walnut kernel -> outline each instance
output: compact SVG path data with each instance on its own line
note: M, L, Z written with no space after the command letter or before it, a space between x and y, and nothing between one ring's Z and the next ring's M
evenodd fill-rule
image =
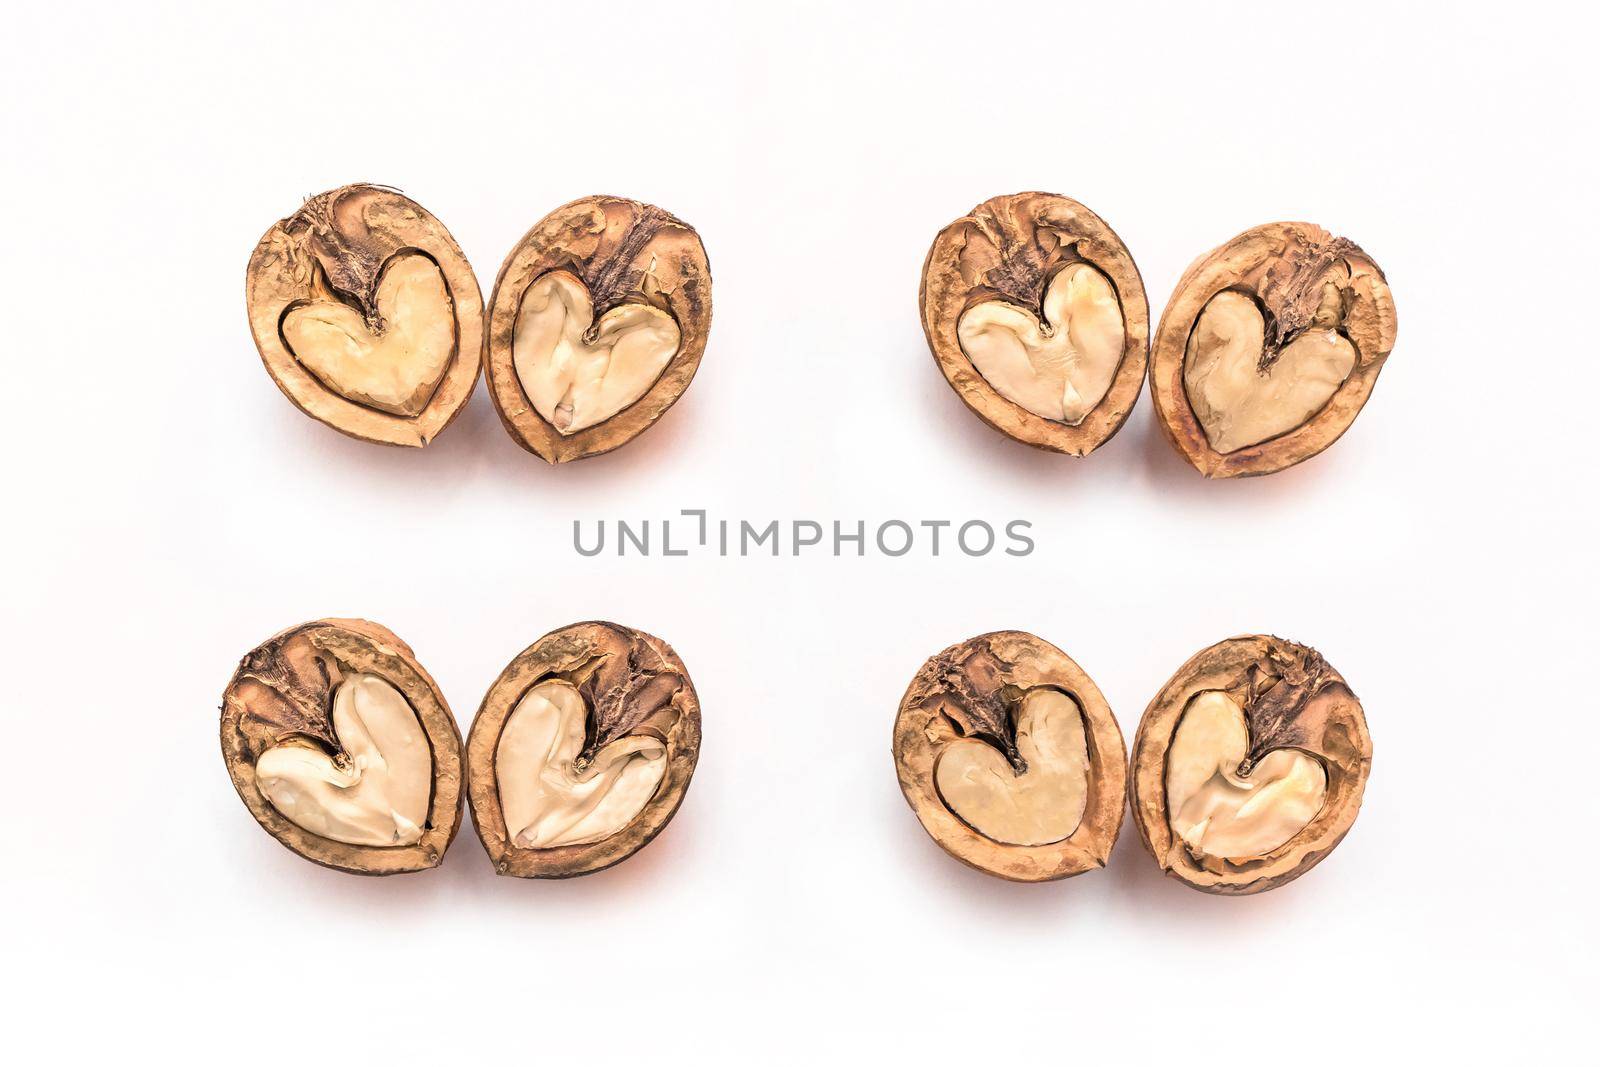
M1164 871L1197 889L1220 894L1253 894L1288 883L1325 858L1347 833L1358 815L1373 751L1362 706L1343 679L1315 650L1273 637L1258 635L1225 640L1195 655L1160 691L1144 714L1134 744L1133 810L1142 841Z
M1044 881L1078 874L1104 865L1120 829L1125 805L1126 758L1120 728L1097 687L1075 663L1057 648L1030 634L1011 631L982 635L947 649L924 664L903 697L895 724L893 754L902 791L927 833L952 856L982 871L1015 881Z
M984 422L1017 441L1073 455L1086 455L1110 438L1128 418L1143 383L1148 343L1148 309L1141 280L1127 248L1098 216L1076 201L1042 192L993 197L939 232L924 264L920 297L923 329L938 366L959 396Z
M425 446L458 414L471 395L479 371L483 304L474 274L454 239L435 217L396 190L370 185L350 185L310 198L301 208L269 229L252 255L247 274L247 303L253 336L265 366L282 391L305 413L350 436L385 444Z
M462 757L460 737L446 702L408 647L387 629L366 620L327 619L290 628L245 655L225 691L220 719L223 756L237 793L262 827L290 849L315 862L358 874L390 874L436 867L460 824Z
M505 259L491 299L486 364L491 396L509 433L523 447L554 463L592 456L620 447L650 427L687 389L703 354L711 319L711 278L705 252L695 229L658 207L620 198L594 196L561 207L535 224Z
M1395 308L1382 271L1358 246L1307 223L1277 223L1250 230L1198 260L1183 276L1161 319L1150 361L1152 397L1164 432L1182 456L1209 478L1272 474L1320 453L1347 430L1365 403L1395 342Z
M683 661L660 639L614 623L592 622L571 625L541 638L512 661L488 692L469 732L470 806L476 828L498 872L523 877L560 878L598 871L626 859L656 836L680 806L698 759L701 711Z

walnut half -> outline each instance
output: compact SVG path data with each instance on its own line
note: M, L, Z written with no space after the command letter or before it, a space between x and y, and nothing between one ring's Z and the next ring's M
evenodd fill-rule
M523 447L553 464L600 454L627 443L654 423L686 391L703 355L711 320L711 276L703 245L694 229L661 208L617 197L591 196L563 206L535 224L508 255L491 296L485 370L494 403L508 432Z
M1341 677L1315 650L1277 638L1258 635L1229 639L1204 650L1186 663L1153 700L1141 722L1134 745L1133 810L1141 838L1163 870L1194 888L1221 894L1252 894L1288 883L1322 860L1348 832L1358 814L1373 752L1361 704Z
M362 184L345 186L310 198L297 212L273 225L259 242L247 271L247 302L253 337L268 371L285 394L305 413L348 435L378 443L423 447L463 409L478 379L482 335L482 297L475 277L459 247L441 223L418 204L390 188Z
M1143 382L1148 344L1148 308L1140 276L1126 247L1098 215L1069 198L1041 192L995 197L939 231L923 268L920 299L924 332L941 371L968 407L990 426L1012 438L1037 447L1079 456L1088 454L1116 433L1132 410Z
M1009 631L981 635L947 649L925 663L903 697L895 724L893 754L901 789L927 832L948 853L978 870L1016 881L1042 881L1066 877L1104 866L1120 829L1125 802L1126 759L1121 730L1098 688L1065 653L1031 634Z
M1285 469L1323 451L1348 429L1370 394L1397 336L1395 308L1382 271L1358 246L1308 223L1275 223L1254 228L1201 258L1186 271L1162 316L1150 360L1151 390L1159 421L1172 445L1208 478L1261 475Z
M460 824L462 769L461 741L454 719L437 687L402 641L384 627L364 620L327 619L294 627L277 635L244 656L225 692L220 716L223 757L238 794L263 828L296 853L326 866L361 874L393 874L437 866Z
M522 877L561 878L593 872L623 861L655 837L678 810L693 774L700 745L700 707L686 668L669 646L653 636L612 623L589 622L571 625L540 638L507 666L485 697L468 736L470 804L474 823L497 872Z

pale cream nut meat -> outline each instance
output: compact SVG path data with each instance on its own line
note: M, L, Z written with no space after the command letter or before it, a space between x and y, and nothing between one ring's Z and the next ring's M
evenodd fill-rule
M602 747L585 767L577 765L584 746L588 713L584 697L568 682L552 680L535 685L523 696L507 720L496 747L496 775L503 818L514 845L519 848L550 848L602 841L625 828L653 797L667 768L666 749L661 739L646 735L621 736Z
M587 287L573 273L552 270L536 279L526 290L518 311L511 358L520 384L539 415L564 436L606 421L641 398L659 378L678 350L681 330L670 314L644 303L628 302L608 310L595 325L593 304Z
M1087 263L1073 263L1059 271L1047 286L1043 303L1045 320L1042 325L1034 313L1002 300L980 302L963 313L956 328L960 347L986 381L1005 398L1041 417L1076 427L1097 407L1111 386L1123 356L1125 337L1122 310L1115 291L1107 277Z
M1292 839L1316 817L1323 805L1327 781L1325 768L1315 757L1293 749L1269 751L1244 777L1237 773L1250 745L1243 708L1226 693L1212 690L1195 695L1184 710L1167 753L1165 780L1168 818L1174 832L1194 854L1228 860L1245 860L1269 854Z
M1185 354L1184 383L1187 396L1212 448L1225 455L1299 428L1324 407L1355 368L1356 348L1333 326L1338 320L1340 295L1336 285L1327 284L1318 312L1307 330L1288 343L1266 367L1262 367L1266 325L1260 309L1251 297L1229 290L1217 294L1206 305L1193 327Z
M296 742L280 743L262 753L255 765L256 782L262 795L287 819L311 833L333 841L362 846L395 846L415 844L423 835L433 784L433 761L428 739L415 711L396 687L377 675L357 674L342 682L334 695L332 726L345 755L338 761L319 748Z
M941 754L935 769L935 784L944 803L956 815L984 836L1000 843L1029 846L1050 844L1071 837L1082 821L1087 801L1089 760L1082 712L1076 702L1060 690L1038 687L1025 694L1017 716L1016 747L1027 768L1019 776L1005 756L993 746L973 737L953 741Z
M331 295L290 308L280 325L285 343L297 360L327 387L357 403L389 413L409 417L424 411L448 368L456 347L455 312L443 274L429 256L413 253L398 256L383 269L374 300L381 320L374 333L360 312Z

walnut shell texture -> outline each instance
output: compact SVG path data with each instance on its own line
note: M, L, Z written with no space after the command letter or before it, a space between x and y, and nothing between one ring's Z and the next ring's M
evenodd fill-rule
M654 636L617 624L595 621L570 625L545 635L511 661L488 691L470 729L467 750L470 808L475 827L498 873L527 878L564 878L595 872L620 863L653 840L673 817L684 798L697 763L701 738L700 706L686 667L669 645ZM530 689L551 679L571 682L584 695L589 717L589 751L625 735L649 734L665 744L667 768L653 796L627 826L608 837L591 843L547 848L518 848L505 823L498 782L497 747L510 715Z
M942 373L966 405L983 421L1007 437L1043 449L1083 457L1110 439L1127 420L1142 388L1148 354L1149 309L1140 274L1126 246L1101 218L1078 202L1060 195L1029 192L992 198L942 229L934 240L924 264L919 295L921 319L928 344ZM1124 351L1107 392L1077 426L1045 418L1003 396L981 374L958 342L957 327L963 313L981 302L998 300L1014 304L1042 321L1046 286L1061 268L1080 262L1093 266L1111 282L1122 312Z
M535 224L505 258L491 296L485 366L491 396L506 430L522 447L553 464L603 454L629 442L654 424L685 393L702 359L711 323L711 273L704 248L694 228L658 207L622 198L592 195L560 207ZM645 303L673 317L681 334L677 350L645 395L602 422L565 436L537 412L516 374L513 351L518 315L528 288L541 276L556 270L570 271L588 287L596 322L607 312L626 302Z
M476 277L458 244L438 219L396 189L355 183L313 196L297 212L274 224L259 241L247 269L246 300L253 337L268 372L287 397L306 414L347 435L381 444L421 447L429 443L460 413L474 390L480 368L483 331L483 303ZM385 411L342 395L320 380L292 351L282 329L289 312L321 295L356 309L376 333L385 329L375 301L385 267L402 256L419 252L430 258L442 274L454 318L455 346L425 405L412 416Z
M1358 815L1372 760L1372 743L1361 704L1339 673L1312 649L1268 635L1229 638L1200 652L1183 665L1154 698L1144 714L1135 737L1130 797L1140 838L1163 871L1194 888L1217 894L1238 895L1262 892L1289 883L1323 860L1348 833ZM1191 698L1209 691L1228 693L1243 707L1250 740L1247 761L1256 762L1275 749L1296 749L1320 761L1328 779L1322 808L1304 828L1269 854L1244 860L1206 861L1192 853L1173 831L1167 806L1166 775L1168 749Z
M924 663L902 698L894 729L893 756L901 789L926 832L949 854L975 869L1013 881L1036 882L1068 877L1105 866L1120 830L1125 808L1127 764L1123 736L1113 713L1096 685L1066 653L1036 636L1015 630L981 635L948 648ZM1023 693L1041 687L1059 690L1071 697L1083 715L1089 762L1087 801L1079 827L1065 840L1043 845L1005 844L989 838L966 823L944 803L934 779L939 756L951 742L966 737L979 737L1013 760L1016 755L1014 710Z
M1161 316L1150 358L1151 393L1160 426L1175 449L1204 476L1218 478L1264 475L1288 468L1322 452L1344 434L1364 406L1395 343L1397 328L1395 306L1383 272L1360 247L1311 223L1283 222L1254 227L1200 258L1186 270ZM1309 327L1325 285L1337 286L1341 304L1337 332L1355 348L1355 366L1322 408L1292 430L1225 454L1213 448L1195 411L1183 380L1190 339L1200 315L1215 296L1226 291L1241 293L1255 302L1266 324L1266 343L1270 351L1263 365Z
M461 738L453 716L437 686L405 643L382 625L358 619L325 619L286 629L244 656L222 696L220 731L223 756L236 791L259 824L287 848L323 866L358 874L381 875L418 871L437 866L460 826L463 791L463 756ZM259 791L255 764L265 750L286 741L310 742L335 758L343 753L329 717L334 693L343 677L355 674L375 674L399 690L415 713L429 742L433 765L433 790L422 838L413 845L390 847L352 845L321 837L286 819Z

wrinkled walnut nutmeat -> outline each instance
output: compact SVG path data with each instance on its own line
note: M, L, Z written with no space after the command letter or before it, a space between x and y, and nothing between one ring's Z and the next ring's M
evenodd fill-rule
M491 396L508 432L523 447L554 463L600 454L624 445L653 424L686 391L703 355L711 319L711 277L705 253L695 229L658 207L616 197L592 196L568 204L540 220L508 255L491 296L486 367Z
M224 760L238 794L263 828L293 851L319 864L355 873L381 875L436 867L459 826L462 794L462 749L456 723L440 692L404 642L382 626L363 620L328 619L301 625L278 634L245 656L223 695L221 737Z
M1347 833L1358 813L1373 754L1362 706L1343 679L1315 650L1271 636L1230 638L1203 651L1186 663L1153 700L1140 723L1134 746L1133 810L1142 841L1164 871L1197 889L1220 894L1250 894L1285 885L1325 858Z
M1079 874L1105 865L1120 829L1125 802L1126 759L1121 730L1098 688L1070 658L1050 644L1027 633L1011 631L986 634L948 648L925 663L903 697L895 725L893 753L901 789L927 832L952 856L982 871L1015 881L1044 881Z
M379 443L420 447L426 445L457 415L472 394L479 370L482 338L482 298L474 274L455 241L440 222L414 201L391 189L358 183L320 194L268 230L251 257L247 275L247 305L255 342L267 369L281 389L303 412L350 436Z
M943 229L935 239L924 266L920 295L922 324L935 360L957 394L983 421L1011 438L1038 447L1082 457L1116 434L1132 410L1143 382L1148 348L1148 308L1140 276L1125 245L1098 216L1074 200L1041 192L995 197Z
M486 695L468 736L470 804L474 823L497 872L522 877L559 878L594 872L620 862L651 841L674 815L688 787L698 756L701 732L699 703L686 669L671 648L655 637L614 623L591 622L572 625L542 637L510 663Z
M1370 394L1396 338L1396 310L1382 271L1358 246L1308 223L1276 223L1253 228L1198 260L1187 270L1162 316L1151 355L1150 378L1158 419L1175 448L1207 477L1251 476L1276 472L1320 453L1348 429Z

